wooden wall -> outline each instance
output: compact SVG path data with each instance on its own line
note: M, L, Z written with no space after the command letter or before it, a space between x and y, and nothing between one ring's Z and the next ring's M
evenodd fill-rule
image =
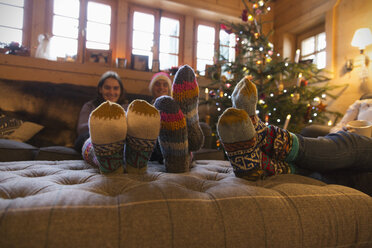
M335 101L327 101L330 108L344 113L349 105L366 93L372 92L372 68L370 63L368 67L368 78L363 81L360 77L362 69L362 58L357 48L351 46L351 41L354 33L358 28L367 27L372 30L372 1L368 0L308 0L304 1L292 0L276 0L275 5L275 15L274 19L275 37L275 47L283 54L293 59L297 35L320 25L324 25L327 38L327 70L331 72L332 79L331 83L338 85L348 84L349 87L334 91L341 96ZM346 72L345 68L345 64L348 59L354 59L354 69L350 72ZM366 55L372 58L372 45L368 45L365 50Z

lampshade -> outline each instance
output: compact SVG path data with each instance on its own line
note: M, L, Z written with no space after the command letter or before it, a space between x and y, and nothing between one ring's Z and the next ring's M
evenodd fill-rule
M372 44L372 36L371 32L369 28L361 28L357 30L356 30L352 40L351 44L353 47L357 47L362 50L365 49L366 46L370 44Z

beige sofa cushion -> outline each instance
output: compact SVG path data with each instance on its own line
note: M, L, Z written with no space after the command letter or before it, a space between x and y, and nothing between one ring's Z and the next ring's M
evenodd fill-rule
M336 185L327 185L316 180L296 175L282 175L255 182L246 181L235 177L228 162L222 161L205 160L196 162L195 166L189 173L173 174L164 172L164 166L154 163L149 164L148 172L144 175L120 174L103 175L83 161L36 161L0 163L0 238L0 247L280 247L372 247L372 198L354 189Z

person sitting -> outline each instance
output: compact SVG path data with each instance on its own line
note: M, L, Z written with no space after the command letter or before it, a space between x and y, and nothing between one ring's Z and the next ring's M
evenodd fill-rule
M126 98L126 93L124 89L123 84L119 76L116 72L112 71L108 71L103 73L98 83L97 88L97 97L94 99L87 102L83 105L79 115L77 127L77 133L78 137L75 141L75 149L80 152L85 141L90 137L88 124L88 120L91 113L96 108L101 104L106 101L110 101L116 103L120 105L125 109L127 109Z

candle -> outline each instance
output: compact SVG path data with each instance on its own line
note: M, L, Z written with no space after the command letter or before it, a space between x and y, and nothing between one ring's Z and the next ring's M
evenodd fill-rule
M302 77L302 73L299 73L297 81L297 87L300 87Z
M300 49L297 49L296 51L295 58L294 62L297 63L299 62L300 54Z
M283 128L286 129L287 129L289 122L291 118L291 116L292 115L288 114L285 121Z
M209 99L209 89L207 88L205 88L205 100L208 101Z

